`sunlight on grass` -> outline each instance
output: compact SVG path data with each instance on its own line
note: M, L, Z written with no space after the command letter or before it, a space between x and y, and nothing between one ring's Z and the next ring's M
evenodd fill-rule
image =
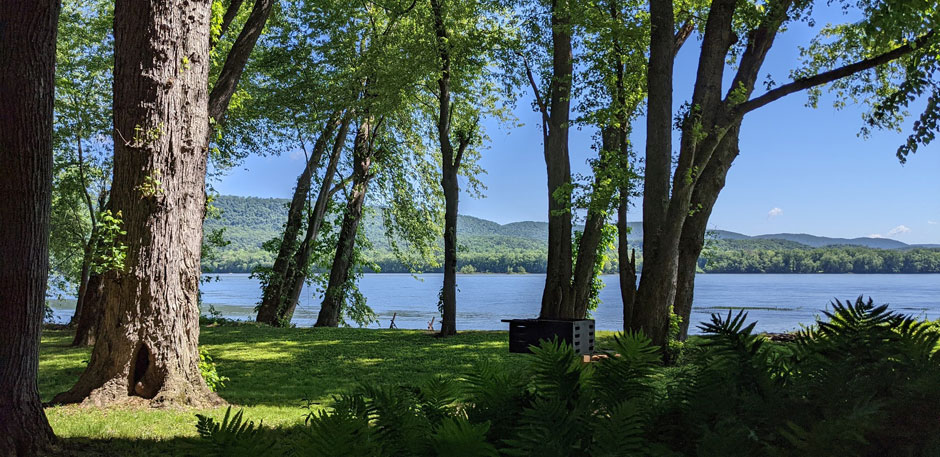
M281 329L257 326L205 327L201 330L201 346L209 351L217 365L219 373L230 378L218 393L234 406L246 408L245 416L270 427L295 425L302 422L310 407L317 409L329 406L334 395L352 391L359 383L415 384L430 376L458 377L480 363L512 364L524 359L524 355L508 354L508 335L504 332L463 332L454 337L441 339L425 331L334 328L318 329L301 328ZM46 408L51 425L59 437L81 439L104 439L108 438L161 440L195 436L195 413L222 416L224 408L215 410L98 408L71 405ZM87 365L91 348L69 348L72 336L67 330L45 330L42 337L39 384L42 401L49 401L57 393L71 387Z

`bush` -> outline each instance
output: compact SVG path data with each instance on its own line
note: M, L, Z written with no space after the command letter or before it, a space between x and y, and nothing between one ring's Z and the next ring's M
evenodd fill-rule
M211 357L206 349L200 348L200 357L199 368L202 375L205 380L210 391L216 392L219 388L224 387L224 382L231 380L227 377L225 377L218 374L216 366Z

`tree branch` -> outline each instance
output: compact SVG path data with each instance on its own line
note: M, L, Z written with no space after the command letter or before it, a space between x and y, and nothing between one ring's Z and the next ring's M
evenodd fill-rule
M760 96L738 105L734 108L732 114L739 117L790 94L832 82L837 80L890 62L910 53L926 44L934 35L935 31L931 30L917 39L882 54L812 76L798 79L769 91Z
M229 6L224 13L219 35L216 39L214 39L210 45L210 50L214 48L224 35L237 15L237 14L241 7L243 0L231 0Z
M690 18L682 25L678 31L675 36L675 40L673 56L675 57L677 55L688 38L694 30L694 24Z
M529 82L533 91L536 102L542 116L543 126L543 137L547 137L548 131L549 117L547 108L541 97L539 89L526 57L520 53L515 53L522 58L523 62Z

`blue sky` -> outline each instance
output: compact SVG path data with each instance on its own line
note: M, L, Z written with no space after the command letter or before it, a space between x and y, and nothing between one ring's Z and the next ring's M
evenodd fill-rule
M741 155L735 161L709 223L710 227L750 234L789 232L838 237L884 236L910 243L940 243L940 142L921 149L902 166L895 157L895 149L906 139L906 132L876 131L868 140L857 136L862 123L860 107L832 108L832 98L824 98L817 109L805 107L806 94L794 94L747 115L741 130ZM491 141L480 162L487 173L482 179L488 188L484 199L461 198L461 213L505 223L526 220L547 221L547 190L538 114L530 110L530 98L524 99L515 113L523 127L508 128L488 119L483 122ZM303 164L302 156L286 151L279 155L247 158L246 162L213 185L222 194L289 198ZM766 62L763 73L771 73L777 82L789 81L788 72L798 63L798 46L807 44L817 30L798 24L779 37ZM690 97L700 42L689 41L678 57L675 73L675 101L677 107ZM571 131L570 149L573 172L586 173L593 131ZM642 151L644 118L636 121L633 141L638 151ZM844 21L843 17L825 11L817 23ZM631 220L639 220L640 207L631 208Z

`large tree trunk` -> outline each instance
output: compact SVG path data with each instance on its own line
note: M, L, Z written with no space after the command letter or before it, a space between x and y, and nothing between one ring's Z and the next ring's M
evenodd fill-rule
M346 293L350 270L354 264L355 240L363 213L363 207L369 182L372 178L371 169L373 156L372 147L372 120L367 114L362 120L358 128L353 147L354 157L353 184L349 194L335 254L331 269L328 283L315 327L334 327L338 326L346 298Z
M303 223L304 210L312 183L312 176L319 166L327 144L331 138L338 116L334 115L330 119L316 141L312 152L297 182L289 208L288 215L278 253L271 272L267 277L262 292L262 300L259 306L256 321L274 326L281 326L284 322L285 312L288 306L287 299L290 289L290 284L288 280L291 269L291 262L296 253L298 244L297 238Z
M675 299L678 268L679 240L684 223L691 209L691 198L697 178L695 170L704 168L708 162L712 152L725 132L720 128L712 129L724 107L721 97L721 85L727 53L736 38L732 32L732 19L736 3L734 0L715 0L710 6L691 104L694 108L688 113L684 122L678 162L672 181L672 194L666 206L665 216L655 228L650 227L652 233L646 229L648 221L644 220L644 263L634 309L633 324L648 334L656 345L664 346L668 338L670 316ZM649 111L671 112L671 75L667 96L664 88L657 88L657 97L653 97L653 88L660 84L652 82L659 78L650 78ZM675 39L672 34L673 13L664 11L656 15L669 16L661 24L669 23L668 46L651 46L658 50L657 60L669 60L670 73L675 49ZM656 134L671 136L671 123L660 117L655 130L651 124L648 138ZM649 170L649 154L671 156L671 139L664 144L670 145L668 150L648 149L647 166ZM697 133L704 124L709 136L702 140ZM651 53L650 74L660 75L652 71L654 59ZM655 7L660 2L652 2L651 13Z
M44 451L55 438L41 407L37 384L40 335L48 273L48 244L51 206L52 166L52 134L56 29L60 3L55 0L6 0L0 3L0 123L0 168L4 175L0 182L0 311L0 446L1 456L32 456Z
M345 145L352 113L352 109L344 116L334 143L332 152L323 177L318 195L313 207L308 214L306 232L287 273L289 292L287 299L287 307L282 320L289 322L294 313L307 277L307 270L314 248L314 244L327 212L329 202L334 194L341 186L333 187L333 182L343 149Z
M151 404L217 405L223 401L209 390L199 371L197 300L204 210L208 128L207 97L210 1L177 1L118 0L115 6L114 124L115 146L111 206L123 221L122 227L127 233L117 239L128 248L123 270L104 273L103 282L105 294L101 303L103 313L89 365L72 390L56 396L55 403L84 402L97 405L128 402Z
M552 76L549 106L542 109L547 129L544 141L544 155L548 178L548 253L545 285L542 298L540 319L572 319L584 317L576 314L570 292L572 277L572 220L570 195L565 190L571 183L568 143L568 126L570 119L570 97L573 72L571 24L569 6L566 0L555 0L552 5L551 18L553 51L552 64Z

